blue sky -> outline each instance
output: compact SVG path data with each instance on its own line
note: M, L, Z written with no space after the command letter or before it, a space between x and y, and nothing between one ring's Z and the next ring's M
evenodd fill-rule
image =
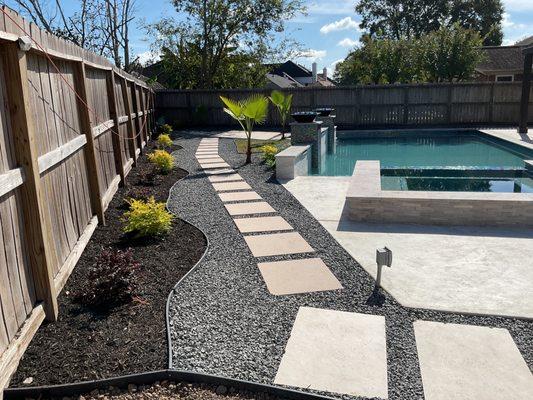
M312 0L307 2L308 14L299 16L286 23L287 32L300 42L307 51L305 55L296 60L309 67L314 60L318 63L319 71L326 66L332 73L335 63L344 58L351 48L356 44L361 33L358 26L360 19L354 10L355 0ZM522 38L533 34L533 0L503 0L505 11L503 26L505 35L503 44L512 44ZM142 54L146 58L150 45L143 30L138 26L140 21L153 22L164 16L176 15L170 0L153 0L147 1L137 0L138 18L131 40L133 54ZM61 2L69 9L74 8L78 1L73 0L65 0Z

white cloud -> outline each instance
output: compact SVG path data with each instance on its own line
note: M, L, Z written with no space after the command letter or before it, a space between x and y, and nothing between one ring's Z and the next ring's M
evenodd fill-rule
M523 29L527 28L527 25L519 23L514 23L516 22L512 21L511 16L509 13L505 12L506 13L503 13L502 23L502 27L505 29Z
M327 34L331 32L337 31L348 30L356 30L360 31L359 23L348 16L344 18L325 25L320 28L320 32L323 34Z
M358 41L350 38L345 38L343 39L337 43L337 46L339 46L347 48L351 48L355 47L358 43Z
M137 56L140 64L144 66L153 62L159 61L160 57L160 54L152 52L153 51L144 51L146 52L138 53Z
M529 0L503 0L503 4L506 11L533 11L533 1Z
M299 59L305 59L309 61L315 61L323 59L327 55L327 51L325 50L321 50L309 49L299 53L298 56Z

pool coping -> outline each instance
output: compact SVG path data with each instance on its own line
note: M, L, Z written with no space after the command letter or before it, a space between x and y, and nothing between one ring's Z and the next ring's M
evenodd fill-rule
M476 192L401 191L381 190L381 179L380 162L376 160L358 160L356 164L346 196L346 209L349 219L359 222L382 223L407 223L437 225L515 226L528 227L533 227L533 193L498 193Z

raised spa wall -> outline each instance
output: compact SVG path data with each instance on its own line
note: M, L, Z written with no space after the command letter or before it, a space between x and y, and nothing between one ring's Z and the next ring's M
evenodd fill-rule
M487 226L516 227L533 227L533 193L508 193L462 192L415 191L397 191L381 190L380 161L363 161L356 162L351 182L346 197L345 210L349 219L357 222L374 223L399 223L433 225L464 225Z

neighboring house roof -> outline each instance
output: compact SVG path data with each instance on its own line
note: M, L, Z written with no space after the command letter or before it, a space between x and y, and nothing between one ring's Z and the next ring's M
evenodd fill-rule
M302 85L293 79L289 76L281 76L273 74L268 73L267 72L266 77L270 84L276 87L281 88L286 88L301 87Z
M272 66L274 67L271 72L271 73L276 75L283 76L287 75L293 78L308 77L312 77L312 72L306 68L294 62L289 60L284 63Z
M528 46L533 45L533 36L529 36L515 43L515 46Z
M486 74L491 73L521 71L523 68L523 63L522 46L518 46L484 46L482 49L485 54L484 60L477 66L476 70L481 73Z

